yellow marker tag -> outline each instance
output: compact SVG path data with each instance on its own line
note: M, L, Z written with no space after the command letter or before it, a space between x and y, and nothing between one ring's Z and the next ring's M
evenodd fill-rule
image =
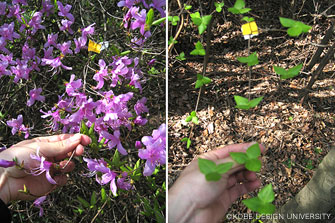
M248 39L259 34L257 25L255 21L253 21L249 23L243 24L241 30L242 28L242 33L244 37L244 39Z
M101 44L96 43L90 40L89 39L88 50L89 51L90 51L100 54L101 48Z

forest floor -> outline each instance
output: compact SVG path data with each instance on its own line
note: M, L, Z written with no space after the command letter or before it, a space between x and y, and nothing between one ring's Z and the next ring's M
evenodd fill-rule
M169 186L171 186L184 168L198 155L225 145L246 142L257 141L268 149L262 157L262 170L258 175L264 185L272 183L275 194L274 204L279 207L295 196L313 176L313 172L335 142L335 88L334 59L330 60L313 86L304 103L300 103L301 99L300 94L306 86L318 63L311 70L305 70L316 49L331 24L331 18L335 13L334 8L329 8L331 4L322 4L309 1L295 1L295 7L291 7L287 1L246 1L246 6L252 9L250 16L254 17L261 34L252 38L250 52L257 52L260 63L252 68L251 89L248 88L249 74L247 66L238 62L236 57L248 55L248 41L243 39L241 31L241 22L237 16L228 12L227 8L234 4L225 1L224 13L214 13L209 59L206 74L213 81L202 89L197 115L199 119L199 125L194 126L191 148L187 149L185 142L181 142L182 138L189 137L191 124L185 122L186 118L195 108L199 90L194 88L197 73L202 73L203 65L203 57L190 55L195 43L202 38L205 44L207 32L200 37L197 29L190 21L185 24L169 57L168 91L169 95L168 105L169 145ZM298 20L312 26L312 31L297 38L289 37L279 22L279 16ZM281 80L273 70L273 65L289 68L303 62L303 72L293 79ZM254 98L264 96L262 102L254 109L245 111L235 108L234 95ZM240 200L256 195L251 193L236 201L228 212L233 213L251 213ZM195 12L198 8L204 16L210 13L208 3L199 4L193 0L187 4L194 6L189 12ZM180 11L176 1L171 1L169 6L171 15L178 15ZM185 51L186 60L178 61L175 56ZM174 36L178 26L169 29L169 36ZM331 38L329 46L333 44L335 38Z

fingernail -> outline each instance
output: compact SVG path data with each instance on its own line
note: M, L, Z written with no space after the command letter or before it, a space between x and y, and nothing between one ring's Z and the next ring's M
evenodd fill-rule
M81 139L81 134L75 134L74 136L70 137L70 142L74 142L77 141Z

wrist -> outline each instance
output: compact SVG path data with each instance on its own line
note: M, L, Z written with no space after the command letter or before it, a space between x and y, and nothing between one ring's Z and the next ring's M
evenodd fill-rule
M8 176L7 172L4 168L0 168L0 199L6 204L8 204L10 201L10 196L9 189L7 184L8 180Z

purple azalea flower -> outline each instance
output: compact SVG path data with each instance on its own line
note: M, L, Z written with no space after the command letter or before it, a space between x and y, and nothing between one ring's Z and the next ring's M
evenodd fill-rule
M53 11L54 5L49 1L51 0L43 0L42 3L42 8L41 13L46 13L47 18L49 15L54 13L54 9Z
M137 116L135 120L134 119L134 124L141 125L139 126L143 126L149 121L147 119L140 116Z
M27 0L12 0L12 4L14 5L15 4L19 4L19 3L23 5L28 5Z
M52 46L57 47L57 43L58 33L55 34L51 33L52 34L48 34L47 41L44 45L44 48L46 48L52 45Z
M27 41L26 43L25 41L25 43L22 48L22 59L26 59L31 60L35 58L35 54L36 50L35 48L30 48Z
M133 73L131 77L131 80L129 84L131 86L133 86L141 91L139 92L142 93L142 87L140 81L141 78L139 74L138 74L133 71Z
M13 161L11 161L0 159L0 167L6 168L10 167L15 166L16 163Z
M60 111L58 108L57 110L53 112L51 111L45 112L42 110L39 111L45 115L40 116L43 118L46 118L51 117L50 123L51 121L51 124L52 122L51 127L53 131L57 131L59 127L59 122L63 121L62 120L61 116Z
M13 41L13 38L17 39L20 38L20 35L14 31L14 22L10 23L12 24L5 24L0 27L0 35L5 39L3 40L8 40Z
M61 44L57 44L57 47L62 53L64 57L66 54L73 54L72 50L70 49L71 45L71 41L67 41L69 42L65 42Z
M48 49L43 48L44 54L44 58L43 57L42 62L41 65L44 66L46 65L45 60L43 60L44 59L53 59L53 47L49 47Z
M86 43L87 39L87 35L91 34L90 35L94 34L95 28L93 26L96 24L94 23L88 26L89 27L84 28L80 31L82 31L82 37L85 41Z
M156 9L160 12L161 16L161 17L165 17L166 15L165 11L162 7L166 5L166 4L165 0L152 0L152 3L148 6L151 7L152 7Z
M74 39L75 47L76 45L75 51L74 49L75 54L79 53L81 49L85 49L86 47L86 45L87 39L82 38L84 37L79 37L78 39Z
M6 6L7 6L6 2L0 2L0 15L5 15L6 13Z
M9 12L7 16L8 18L15 17L17 17L15 18L19 21L22 21L21 16L22 18L22 12L20 6L21 5L15 4L11 6L9 6Z
M88 169L91 171L95 172L97 171L102 173L104 174L100 177L99 178L97 174L96 176L96 180L99 184L104 185L110 182L110 188L113 194L116 196L117 188L115 180L115 178L117 175L117 174L110 170L107 166L107 162L102 159L98 160L95 159L83 158L84 161L87 162Z
M57 57L52 59L48 58L42 58L42 63L48 65L50 65L52 68L52 70L56 68L61 67L65 69L66 70L72 70L72 67L65 66L61 61L62 57L63 56L59 56Z
M149 112L148 108L145 105L146 101L147 103L147 99L148 98L144 97L139 100L137 102L134 107L134 109L137 115L139 115L145 112Z
M69 121L72 122L76 123L80 123L82 119L87 118L91 123L95 122L96 117L93 111L93 110L96 106L96 104L91 97L90 99L83 103L82 104L77 112L73 113L69 118Z
M6 75L10 76L11 74L11 72L7 69L8 65L8 62L6 61L0 61L0 77L4 75Z
M153 66L153 65L156 61L156 59L153 59L149 61L148 64L149 67Z
M68 20L63 19L61 22L62 26L60 27L60 31L62 31L66 30L71 34L75 33L74 32L71 28L70 26L74 23L72 22L74 21Z
M10 54L10 51L6 48L5 47L7 43L5 39L2 37L0 37L0 51L1 51L7 54Z
M138 0L123 0L119 2L118 2L117 6L120 7L125 7L130 8L136 3L134 2L138 2Z
M66 84L66 91L69 96L73 96L77 94L77 91L82 85L81 79L79 79L75 81L74 82L75 76L73 73L70 78L70 82Z
M40 161L40 166L35 168L32 168L31 170L31 174L35 176L39 175L45 172L46 173L46 177L48 181L52 184L57 184L55 180L51 177L50 172L50 168L51 168L53 163L48 161L45 160L47 159L43 156L40 156L39 153L39 148L40 150L39 146L36 151L36 155L32 154L30 154L30 158L38 161L39 163Z
M40 209L39 213L39 217L42 217L43 215L43 209L41 205L44 203L45 203L45 201L47 196L44 196L37 198L33 203L34 206L39 208Z
M129 181L125 181L128 174L126 173L128 172L124 172L120 175L122 175L122 178L118 178L117 183L117 187L121 189L128 190L132 189L133 187Z
M105 61L102 58L101 60L100 58L99 63L100 70L94 75L93 79L97 81L98 83L96 87L94 88L98 89L101 89L103 87L104 83L104 77L107 76L108 76L108 72Z
M138 13L139 8L137 7L133 7L129 10L131 10L132 17L136 20L134 22L133 20L130 27L133 31L134 30L138 28L140 29L140 33L144 36L147 37L151 36L151 35L150 31L145 31L146 12L146 11L147 10L143 9L139 12Z
M62 3L59 1L57 1L58 8L59 10L58 15L61 16L67 17L70 21L72 21L73 24L74 20L74 16L70 13L68 12L71 10L72 6L68 4L66 4L65 8Z
M165 149L166 145L166 128L165 124L162 124L159 128L158 130L154 130L152 134L152 136L145 136L142 138L142 142L146 147L146 149L140 149L138 155L141 159L145 159L147 161L146 162L143 174L145 176L150 176L153 172L156 166L157 165L161 165L166 163L166 153Z
M7 121L7 125L12 128L11 133L12 131L12 135L15 135L18 130L19 132L19 130L21 126L23 121L23 117L22 115L18 115L17 119L13 119L9 121Z
M128 154L127 152L122 145L120 139L120 132L119 130L115 130L112 136L111 133L109 139L111 140L108 143L108 148L111 149L115 147L116 146L118 150L122 155L126 155Z
M142 144L141 141L136 141L135 144L135 148L140 149L142 148Z
M29 107L33 105L37 99L37 101L44 101L45 99L45 97L40 95L42 91L42 88L38 88L36 89L30 90L30 93L29 91L30 98L27 102L27 106L29 106Z
M29 26L33 28L32 33L33 34L35 34L36 33L38 29L45 29L45 26L41 25L42 19L42 15L44 15L40 12L35 12L28 24Z

